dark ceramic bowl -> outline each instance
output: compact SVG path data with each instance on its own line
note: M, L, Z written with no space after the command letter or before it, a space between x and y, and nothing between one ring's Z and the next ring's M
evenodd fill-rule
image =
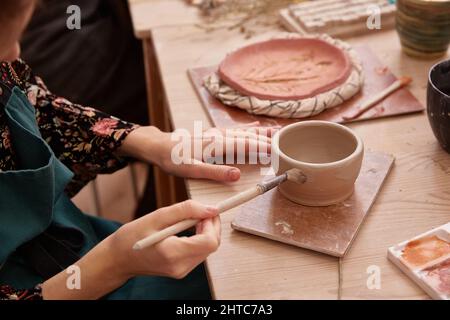
M443 148L450 154L450 59L439 63L432 67L429 74L427 94L427 112L429 121L435 136Z

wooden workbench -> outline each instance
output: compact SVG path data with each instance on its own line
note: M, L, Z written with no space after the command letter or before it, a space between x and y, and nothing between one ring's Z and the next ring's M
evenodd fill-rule
M158 27L173 25L191 25L197 23L199 20L199 11L193 6L187 5L185 1L179 0L128 0L131 16L133 21L133 25L136 37L140 39L148 39L151 35L151 30Z
M187 5L185 1L179 0L128 0L135 36L142 40L144 56L148 106L150 124L155 126L165 131L170 131L173 129L168 118L166 110L164 97L160 94L162 91L160 84L160 74L156 64L156 58L151 34L151 30L160 27L174 25L180 26L187 25L192 25L198 23L201 19L197 8ZM153 167L156 186L160 186L155 190L157 205L159 207L164 207L185 199L186 195L184 185L182 180L168 175L157 167Z
M450 156L439 147L431 131L425 113L411 115L364 122L350 125L363 139L367 148L393 154L396 158L396 163L368 217L347 256L340 261L335 258L234 231L229 227L235 210L222 217L223 231L221 248L207 260L207 266L214 297L218 299L390 299L420 299L428 296L386 259L387 247L450 221ZM192 25L185 24L181 26L173 25L159 26L151 30L151 43L158 72L159 86L162 92L168 124L173 128L186 128L191 129L194 121L203 121L205 127L211 124L187 77L186 70L191 67L217 64L230 49L240 46L255 39L246 40L238 33L224 30L208 33ZM409 75L415 78L410 90L425 105L427 71L435 61L414 60L402 54L395 30L351 39L350 43L367 43L383 62L397 75ZM252 185L261 178L257 167L243 166L241 181L227 185L205 181L187 181L187 191L191 198L208 204L212 204ZM367 288L367 269L371 266L379 266L381 273L381 288L373 290Z

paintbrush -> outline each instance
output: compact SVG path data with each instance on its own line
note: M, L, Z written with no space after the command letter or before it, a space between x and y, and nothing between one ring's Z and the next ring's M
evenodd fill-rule
M354 114L347 116L341 117L345 120L353 120L357 118L363 114L377 105L381 101L397 90L404 87L412 82L412 78L408 77L401 77L387 88L382 91L378 94L363 103Z
M218 208L219 214L225 212L269 191L287 180L300 184L306 183L306 177L299 169L291 169L280 175L271 179L264 181L249 189L218 203L216 207ZM201 220L193 219L189 219L177 223L167 228L154 233L143 239L136 242L133 247L134 250L139 250L153 245L169 237L193 227L198 224Z

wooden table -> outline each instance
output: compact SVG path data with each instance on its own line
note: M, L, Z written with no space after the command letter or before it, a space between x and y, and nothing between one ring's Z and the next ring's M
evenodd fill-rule
M405 299L422 299L428 296L386 259L387 247L450 221L450 156L439 147L430 129L425 113L412 115L365 122L349 125L363 137L366 148L393 154L396 158L396 163L368 217L347 256L340 261L335 258L234 231L229 227L236 209L222 217L223 231L221 248L207 260L207 266L213 294L216 299ZM239 33L222 30L208 34L192 25L174 26L155 27L151 33L169 120L172 127L192 129L193 121L203 121L205 126L211 124L190 83L186 73L187 68L217 64L229 50L255 40L245 40ZM414 79L411 90L421 102L425 104L427 76L429 68L435 61L414 60L401 53L399 42L394 31L350 39L352 43L366 43L374 50L382 61L397 75L411 75ZM201 202L212 204L252 185L260 179L258 167L242 166L242 179L236 183L227 185L205 181L187 181L187 190L190 197ZM372 266L380 267L381 274L381 288L372 290L367 288L368 270Z
M151 37L151 30L157 27L172 25L189 25L197 23L199 20L199 13L196 7L188 5L182 0L128 0L130 11L132 17L135 34L138 39L147 39Z
M165 102L160 83L160 75L156 61L151 32L155 28L163 26L177 25L179 26L196 24L200 19L197 8L187 5L185 1L177 0L128 0L135 34L136 37L142 40L146 73L147 95L150 124L155 126L165 131L170 131L173 129L168 118L168 115L164 106ZM156 191L156 198L158 207L162 207L170 205L186 198L183 181L170 176L156 167L154 167L155 184L159 186Z
M167 130L171 129L165 111L162 107L164 103L164 97L160 94L161 90L159 86L160 80L159 73L154 54L154 48L151 31L155 28L166 26L175 25L179 26L186 25L191 25L197 23L200 19L197 8L187 5L184 1L178 0L128 0L136 38L142 39L144 53L148 94L149 114L150 114L151 124Z

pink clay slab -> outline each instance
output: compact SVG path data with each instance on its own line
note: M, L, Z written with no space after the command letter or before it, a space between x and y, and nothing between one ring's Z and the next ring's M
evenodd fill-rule
M228 55L219 66L219 75L226 84L243 94L267 100L299 100L311 97L330 90L344 83L352 72L352 66L347 54L340 49L320 39L298 38L300 39L276 39L258 43L244 47Z

